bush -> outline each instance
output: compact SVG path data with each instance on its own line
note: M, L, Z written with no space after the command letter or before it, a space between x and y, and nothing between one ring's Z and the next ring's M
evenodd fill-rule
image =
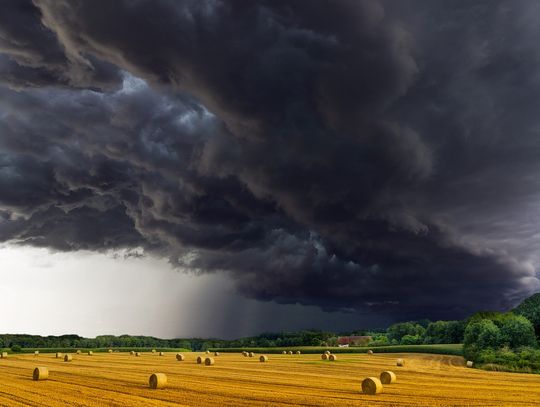
M11 346L11 352L17 353L21 352L22 349L20 345L15 345Z

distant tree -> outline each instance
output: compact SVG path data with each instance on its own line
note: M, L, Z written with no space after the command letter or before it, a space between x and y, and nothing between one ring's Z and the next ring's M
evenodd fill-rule
M403 323L398 323L390 326L387 330L387 336L390 341L396 341L400 342L402 338L406 335L417 336L423 336L426 330L422 326L412 322L405 322Z

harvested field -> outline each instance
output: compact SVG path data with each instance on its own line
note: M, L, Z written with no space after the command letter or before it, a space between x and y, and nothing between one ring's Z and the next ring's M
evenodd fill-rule
M218 363L210 369L196 363L197 353L185 353L185 362L177 363L175 351L158 358L149 353L133 358L127 353L95 353L91 359L85 355L73 355L72 363L65 363L53 354L41 354L38 361L31 355L13 355L0 361L0 371L2 383L0 390L0 406L61 406L66 405L89 406L176 406L180 405L197 406L215 405L232 406L294 405L329 406L540 406L540 375L489 372L465 367L465 362L461 357L453 356L414 354L343 354L334 362L322 361L319 354L303 355L293 358L288 355L274 355L265 363L260 363L258 358L246 358L239 354L221 354ZM372 396L361 394L361 381L368 376L377 377L385 370L395 371L397 383L384 386L383 393ZM167 375L167 387L161 391L148 388L148 377L155 372L161 372ZM32 381L32 373L36 366L48 367L50 377L45 381ZM403 358L406 363L402 368L395 368L396 358Z

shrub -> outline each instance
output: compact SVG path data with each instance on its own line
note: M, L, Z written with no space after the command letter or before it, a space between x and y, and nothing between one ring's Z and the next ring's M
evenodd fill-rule
M13 345L12 347L11 345L11 350L16 353L21 352L22 349L20 345Z

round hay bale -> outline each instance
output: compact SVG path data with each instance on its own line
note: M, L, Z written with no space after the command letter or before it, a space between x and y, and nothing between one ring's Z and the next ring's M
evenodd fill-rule
M152 353L156 353L156 349L152 349Z
M293 354L293 351L289 351L288 354L291 355Z
M282 351L282 354L287 354L287 351Z
M242 354L245 358L246 357L248 356L248 352L244 351L243 350Z
M404 360L400 358L398 360L397 358L396 365L396 366L400 367L404 366Z
M93 355L93 351L88 351L88 355L91 356Z
M205 353L207 354L210 354L210 351L208 350L207 349Z
M63 354L59 352L57 352L55 356L57 358L63 358Z
M64 355L64 362L71 362L73 358L72 359L72 355L68 354Z
M175 355L177 356L176 357L177 361L184 361L185 359L184 355L179 353Z
M254 353L253 352L249 352L248 355L249 357L253 357L254 355Z
M1 358L6 358L8 357L8 353L6 352L1 352L0 357Z
M113 353L113 350L112 349L108 349L108 353Z
M301 354L301 351L297 350L296 353L297 355Z
M328 354L324 353L321 355L321 359L323 360L327 360L328 358Z
M77 354L81 354L82 353L81 350L77 350L76 353Z
M164 356L164 352L159 352L159 356Z
M202 364L203 362L203 358L202 356L198 356L196 361L198 365L199 364Z
M324 352L324 354L329 355L332 353L328 350Z
M392 384L396 382L396 376L394 372L390 371L383 371L380 375L380 380L383 385Z
M337 356L333 354L331 354L328 356L328 360L330 361L334 361L337 360Z
M39 351L36 350L34 353L34 356L38 356L39 355Z
M372 351L371 349L367 351L367 354L372 355L373 353L373 349Z
M268 357L265 355L261 355L259 359L261 363L262 361L263 363L268 361Z
M220 356L220 353L218 352L214 352L214 356Z
M368 377L362 381L362 393L370 395L374 395L382 392L383 388L383 386L381 382L378 378L374 377Z
M130 355L134 356L135 355L135 351L130 351Z
M43 380L47 380L49 376L49 372L47 367L36 367L33 371L33 380L36 381Z
M140 356L140 352L135 352L135 356L138 357Z
M467 360L466 365L468 368L472 368L474 364L472 361L468 361Z
M215 361L212 357L208 357L206 358L205 359L205 365L208 366L214 365Z
M166 387L167 383L167 376L163 373L153 373L149 378L149 387L153 389L162 389Z

